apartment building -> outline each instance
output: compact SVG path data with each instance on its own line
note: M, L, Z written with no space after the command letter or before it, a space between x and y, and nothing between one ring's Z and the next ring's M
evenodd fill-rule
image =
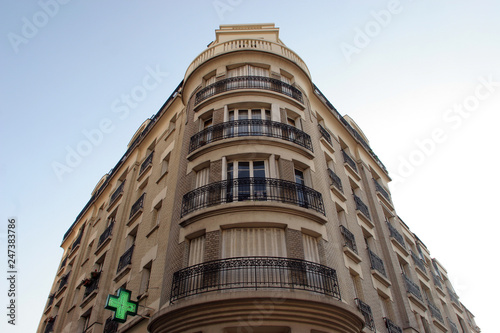
M306 64L279 39L279 29L272 24L222 25L215 33L215 39L188 67L184 78L155 116L146 120L132 137L124 155L112 170L98 182L88 202L64 236L61 246L64 252L37 332L134 332L237 333L422 332L480 333L471 313L460 301L443 266L396 213L388 186L390 177L363 132L349 116L342 116L314 84ZM123 324L113 320L113 311L105 309L108 295L115 295L120 288L129 290L133 301L137 302L137 316L128 316Z

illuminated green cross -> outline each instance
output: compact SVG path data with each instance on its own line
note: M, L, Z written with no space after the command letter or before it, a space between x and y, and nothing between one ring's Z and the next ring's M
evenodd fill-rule
M107 309L115 311L113 319L118 322L122 323L126 322L127 315L135 316L137 313L137 308L138 306L136 302L130 300L131 296L131 291L123 288L118 289L118 296L108 295L105 307Z

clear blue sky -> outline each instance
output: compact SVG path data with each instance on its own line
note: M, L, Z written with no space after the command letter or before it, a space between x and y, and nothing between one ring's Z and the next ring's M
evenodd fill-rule
M19 305L17 327L7 326L5 315L0 316L0 331L5 332L31 332L36 329L62 254L59 246L63 235L87 201L100 178L113 167L125 151L130 138L143 121L155 113L182 79L187 66L214 38L214 31L220 24L273 22L279 27L282 41L300 55L308 65L314 81L341 113L350 115L361 127L395 181L392 190L397 212L447 269L461 299L476 316L477 322L484 332L493 332L497 326L496 311L491 304L500 297L496 284L498 276L498 190L500 183L495 173L500 159L497 152L500 96L500 37L500 2L490 1L293 1L208 0L204 1L90 1L74 0L55 6L55 0L19 1L2 1L0 13L0 43L2 71L0 78L0 157L0 267L6 272L6 222L9 215L18 217ZM150 89L141 101L128 107L129 114L113 112L125 105L121 98L139 86L150 71L159 72L156 86ZM69 151L78 149L87 153L57 176L53 165L65 163ZM84 147L85 133L98 128L103 121L110 127L93 145ZM0 279L0 305L7 302L5 279Z

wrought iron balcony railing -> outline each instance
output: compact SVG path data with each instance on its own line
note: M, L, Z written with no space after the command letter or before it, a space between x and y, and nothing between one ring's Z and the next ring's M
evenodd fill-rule
M144 199L145 195L145 193L143 193L139 198L133 205L131 209L131 210L130 214L129 219L133 217L139 210L143 208Z
M376 181L378 180L373 179L375 186L376 190L382 194L389 202L390 200L390 196L388 192Z
M432 273L433 280L435 285L440 288L443 289L442 284L439 278L436 274Z
M54 328L55 321L57 317L56 315L55 317L51 317L48 321L45 328L44 333L46 333L53 332Z
M455 304L460 305L460 303L458 295L453 291L449 288L447 286L448 293L450 297L450 298Z
M325 128L319 124L318 125L318 126L321 136L324 137L327 142L331 145L332 145L332 141L331 136Z
M65 257L62 261L60 265L59 270L60 270L65 267L67 260L68 257Z
M432 317L433 317L437 319L442 323L444 323L444 320L442 316L441 312L437 306L428 299L427 298L428 307L431 313Z
M260 136L277 138L292 142L309 150L313 151L312 141L309 135L293 126L274 121L257 119L243 119L216 124L201 131L192 136L190 140L189 153L190 153L203 146L210 143L230 138L250 136Z
M449 325L451 329L452 333L459 333L459 331L457 325L451 320L449 319L451 318L447 318Z
M369 257L370 259L371 269L373 269L377 271L383 275L383 276L387 276L386 273L384 265L383 260L375 254L372 250L368 248Z
M341 233L343 236L345 243L344 245L351 249L351 250L357 254L358 253L354 235L345 227L342 225L340 226L341 232Z
M343 149L342 151L345 164L346 163L353 169L357 172L357 168L356 163Z
M80 231L77 237L73 243L71 247L72 250L74 250L81 242L82 237L84 232Z
M402 329L393 322L388 318L384 317L384 319L388 332L389 333L403 333Z
M49 294L48 301L46 308L50 307L53 303L55 296L55 294L51 294L50 296Z
M390 236L394 238L402 247L405 247L405 243L403 235L400 234L395 227L391 225L387 220L386 222L387 224L390 232Z
M98 248L102 243L103 245L104 241L110 237L112 232L115 221L113 220L105 230L100 236L97 246Z
M369 220L371 218L370 215L368 207L359 197L354 194L353 194L356 205L356 209L363 213Z
M413 260L417 267L423 271L423 272L427 272L426 269L424 261L416 254L412 251L411 250L411 255Z
M332 169L328 168L328 172L333 185L341 192L343 193L343 189L341 180Z
M422 301L423 301L423 299L419 286L415 283L408 277L404 274L403 275L406 285L406 287L407 291Z
M110 198L110 204L112 204L119 196L122 192L123 192L124 188L125 181L123 181L112 194Z
M84 299L89 295L95 290L98 288L99 281L99 277L95 278L93 278L86 280L89 281L86 286L85 284L85 289L83 297Z
M131 261L134 249L134 245L133 245L128 249L126 250L124 254L120 257L117 269L117 273L121 271L124 268L131 263Z
M306 186L289 181L279 179L259 177L252 178L237 178L213 183L200 187L185 194L183 198L181 210L181 217L197 210L211 206L240 201L274 201L291 204L314 210L324 215L325 211L321 193L318 192Z
M364 317L366 326L371 330L375 330L375 325L371 309L371 307L358 298L355 299L358 308L363 315Z
M58 291L62 289L63 287L67 285L69 277L69 276L71 272L69 272L61 278L59 284Z
M239 76L237 77L227 78L216 82L202 89L196 94L195 101L195 105L196 105L209 98L218 94L229 91L239 89L260 89L278 92L294 99L302 103L303 101L302 92L293 86L277 79L260 76Z
M150 164L151 166L153 159L153 155L154 151L151 151L151 152L142 163L139 171L139 175L141 175Z
M299 289L318 293L333 297L340 300L341 296L335 269L319 264L299 259L272 257L237 257L211 261L188 267L174 273L172 285L171 302L190 296L208 292L231 289L265 289L270 288Z
M103 333L116 333L118 330L118 324L120 324L116 321L112 320L112 317L108 317L110 318L107 318L105 323Z

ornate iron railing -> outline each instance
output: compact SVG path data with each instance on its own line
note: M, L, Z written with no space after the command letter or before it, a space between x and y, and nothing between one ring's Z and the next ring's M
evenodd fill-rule
M62 261L60 265L59 270L60 270L65 267L67 260L68 257L65 257Z
M413 260L417 267L423 271L423 272L427 272L426 269L424 261L416 254L412 251L411 250L411 255Z
M115 221L113 220L105 230L100 236L97 246L98 248L102 243L103 245L104 241L110 237L112 232Z
M363 315L364 317L366 326L371 330L375 330L375 325L371 309L371 307L358 298L355 298L356 303L358 308Z
M190 153L203 146L210 143L229 138L249 136L261 136L277 138L292 142L309 150L313 151L312 141L309 135L295 127L291 125L281 123L269 120L255 119L243 119L216 124L201 131L192 136L190 140L189 153Z
M342 151L345 164L346 163L353 169L357 172L357 168L356 163L343 149Z
M60 281L58 289L58 291L60 290L65 286L66 286L68 282L69 276L71 272L69 272L61 278Z
M153 159L153 155L154 151L151 151L151 152L142 163L139 171L139 175L142 174L147 167L152 164Z
M345 227L342 225L340 226L341 232L342 236L343 234L344 242L345 242L344 245L351 249L351 250L357 254L358 253L354 235Z
M139 198L132 206L130 214L129 219L133 217L139 210L143 208L143 206L145 194L144 192Z
M327 142L331 145L332 145L332 141L331 136L329 133L322 125L318 124L318 126L321 136L324 137Z
M393 322L388 318L384 317L384 319L388 332L389 333L403 333L402 329Z
M381 273L382 275L387 276L386 273L384 265L383 260L375 254L372 250L368 248L369 257L370 259L371 269L374 269Z
M394 238L401 246L405 247L405 243L403 235L400 234L395 227L391 225L387 220L386 222L387 224L390 232L390 236Z
M95 278L92 278L88 280L89 282L85 287L83 298L85 298L98 288L99 281L99 277Z
M411 293L412 294L419 299L423 301L423 299L419 286L415 283L408 277L404 274L403 275L405 281L407 292Z
M443 289L442 284L439 278L436 274L432 273L433 280L435 285L440 288Z
M448 293L450 297L450 298L455 304L460 305L460 303L458 295L453 291L449 288L447 286Z
M54 328L55 321L57 317L57 316L49 318L49 319L46 325L44 332L45 333L53 332Z
M255 178L238 178L213 183L200 187L185 194L183 198L181 212L181 217L199 209L222 204L239 201L274 201L292 204L314 210L320 213L325 214L323 201L320 193L306 186L289 181L279 179L254 177Z
M216 82L202 89L196 94L195 101L195 105L197 105L203 101L215 95L225 92L238 89L263 89L278 92L288 96L302 103L303 103L302 91L280 80L272 78L259 76L239 76L237 77L227 78Z
M83 234L83 233L84 232L80 231L77 237L73 243L71 249L73 250L80 244Z
M112 204L119 196L122 192L123 192L124 188L125 181L123 181L112 194L110 198L110 204Z
M50 296L49 294L48 301L46 308L50 307L53 303L55 296L55 294L51 294Z
M126 250L124 254L120 257L117 269L117 273L121 271L124 268L131 263L131 261L134 249L134 245L133 245L128 249Z
M459 333L458 327L457 326L454 322L449 319L451 318L447 318L449 325L451 329L452 333Z
M366 217L370 219L371 218L370 215L368 207L359 197L354 194L353 194L356 205L356 209L362 212Z
M386 199L390 201L390 196L388 192L376 181L378 180L373 179L375 186L376 190L382 194Z
M112 317L108 317L110 318L107 318L105 323L103 333L116 333L118 329L118 324L120 324L116 321L112 320Z
M328 168L328 172L333 185L340 191L343 193L343 189L341 180L332 169Z
M436 318L437 319L441 322L444 323L444 320L442 316L441 312L437 306L428 299L427 298L428 307L431 313L432 317Z
M341 296L336 271L332 268L319 264L299 259L274 257L238 257L211 261L188 267L174 273L172 285L171 302L193 295L214 291L243 288L256 290L270 288L299 289L318 293L333 297L340 300Z

